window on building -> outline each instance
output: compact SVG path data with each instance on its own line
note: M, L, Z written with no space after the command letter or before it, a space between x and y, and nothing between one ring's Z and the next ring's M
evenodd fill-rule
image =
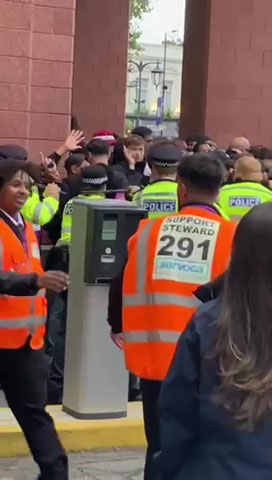
M137 99L137 84L135 80L134 80L130 82L128 86L128 100L129 104L135 105L134 104L136 103Z
M172 110L172 101L173 85L173 81L166 81L165 84L167 88L167 89L165 92L165 111L170 110Z
M141 98L142 108L148 108L148 95L149 83L149 79L142 79L141 92ZM137 79L137 84L139 84L139 79Z

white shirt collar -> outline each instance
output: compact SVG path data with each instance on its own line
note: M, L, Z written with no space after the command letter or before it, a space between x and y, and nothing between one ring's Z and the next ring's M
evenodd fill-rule
M1 212L17 227L24 227L24 222L21 214L18 212L16 217L17 217L16 219L12 217L6 212L4 210L0 209Z

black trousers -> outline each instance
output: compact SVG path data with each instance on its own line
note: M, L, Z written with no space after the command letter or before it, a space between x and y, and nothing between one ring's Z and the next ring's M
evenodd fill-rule
M146 454L146 458L144 480L155 480L157 477L157 470L153 458L155 453L160 452L160 437L159 432L158 409L158 400L162 384L162 382L142 379L140 381L142 395L145 433L148 445Z
M22 429L34 459L40 469L41 473L39 477L40 480L68 480L68 460L64 450L58 438L52 419L45 409L47 398L47 384L48 362L46 355L40 350L34 352L28 345L23 348L16 350L8 350L0 349L0 382L4 391L8 404Z
M48 404L61 404L63 397L64 370L65 362L66 323L67 319L67 295L56 295L54 304L52 308L52 315L55 318L50 318L47 342L47 345L50 345L51 350L47 349L47 353L51 356L51 361L48 379ZM54 330L52 329L56 326Z

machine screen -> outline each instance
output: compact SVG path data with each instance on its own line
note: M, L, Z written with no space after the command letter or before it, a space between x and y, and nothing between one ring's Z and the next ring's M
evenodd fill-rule
M117 221L115 220L105 220L103 221L102 232L102 240L104 240L109 241L107 240L115 241L117 238Z

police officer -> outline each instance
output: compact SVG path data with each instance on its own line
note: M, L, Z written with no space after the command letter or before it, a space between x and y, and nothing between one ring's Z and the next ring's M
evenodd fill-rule
M272 192L266 187L261 184L263 177L262 166L259 160L251 156L243 156L236 161L234 168L234 183L223 187L220 192L219 199L220 206L229 217L233 220L238 221L250 211L255 206L272 200Z
M22 429L34 458L41 471L40 480L68 480L68 464L66 455L58 439L54 426L53 421L45 409L46 403L46 393L47 359L42 350L44 343L46 312L45 287L60 292L67 288L68 277L60 272L43 272L40 262L38 244L32 225L24 221L22 216L19 212L30 193L30 178L24 170L26 164L15 159L5 159L0 164L0 268L1 272L0 293L0 381L10 407Z
M21 213L27 221L29 221L35 225L40 227L50 222L59 208L59 196L60 188L54 183L48 184L42 193L43 199L40 198L40 194L37 186L33 183L31 191L31 194L25 203ZM26 149L18 145L7 144L7 145L0 145L0 161L3 159L13 158L15 160L27 161L28 153ZM51 163L55 164L51 159Z
M58 210L59 206L59 195L60 189L57 185L52 183L46 186L43 193L43 199L41 200L38 188L34 185L32 189L31 195L24 206L21 212L26 220L40 227L45 225L50 222Z
M107 174L102 166L91 166L82 168L81 188L81 192L79 196L74 198L83 198L91 200L101 200L105 199L105 195L106 187L108 180ZM63 215L61 237L57 244L58 246L66 244L70 244L71 238L72 223L73 205L73 198L67 202L65 207Z
M224 272L227 266L233 237L235 230L235 224L221 217L214 203L224 179L225 171L221 161L214 153L201 153L191 156L186 156L178 166L178 191L180 212L171 216L153 220L142 221L136 234L128 241L128 259L122 282L118 279L118 288L114 282L110 292L109 313L108 319L112 329L112 339L119 348L124 348L127 369L141 378L145 427L148 446L145 473L145 480L156 479L153 462L153 456L160 448L158 422L156 408L162 382L165 378L172 360L178 340L199 304L194 293L199 286L212 281ZM123 282L122 310L118 312L117 303L120 298L120 286Z
M177 179L177 167L183 155L183 151L171 141L162 141L154 144L149 148L148 155L148 161L151 166L152 173L151 176L151 183L137 192L134 196L134 200L138 206L145 208L148 212L149 218L157 218L165 216L178 211Z
M67 307L67 293L65 292L55 299L59 306L60 327L52 353L52 359L48 381L48 402L51 404L57 404L62 403L65 350L66 327ZM81 194L77 198L92 200L101 200L105 199L105 194L108 178L103 167L99 166L89 166L82 169L81 190ZM59 250L63 250L64 256L66 252L67 261L63 268L68 272L69 264L69 251L68 247L71 241L72 220L73 210L73 198L66 205L64 211L62 225L62 233L61 238L57 244ZM50 317L49 322L49 337L51 334L51 326L53 327Z

